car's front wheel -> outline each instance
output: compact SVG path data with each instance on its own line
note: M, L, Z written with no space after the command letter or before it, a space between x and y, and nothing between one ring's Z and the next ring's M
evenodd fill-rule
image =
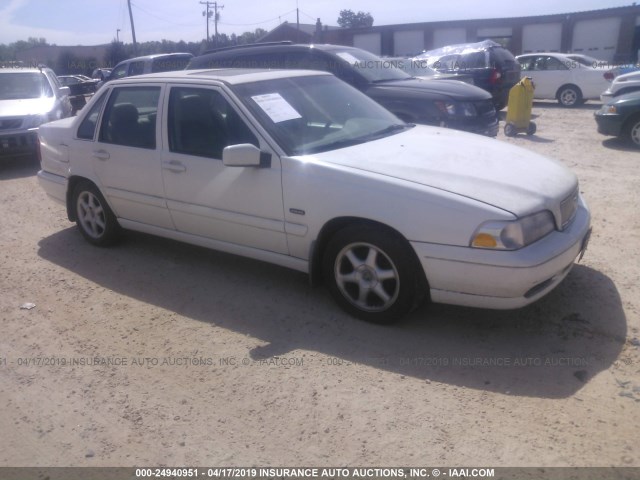
M640 116L636 116L628 121L625 126L626 137L630 144L637 148L640 148Z
M87 241L98 246L108 246L115 242L120 232L120 227L115 216L103 196L95 185L87 181L82 181L74 188L73 201L74 211L77 225L81 233Z
M562 87L561 87L557 94L557 99L561 106L566 107L575 107L583 103L582 93L579 88L573 85L567 85Z
M323 260L323 275L333 296L343 309L355 317L374 323L392 323L399 320L408 313L422 296L419 265L407 241L391 231L367 225L357 225L344 228L336 233L328 243Z

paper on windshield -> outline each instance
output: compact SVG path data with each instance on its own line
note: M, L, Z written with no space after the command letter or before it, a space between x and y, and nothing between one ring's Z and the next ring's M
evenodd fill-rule
M289 120L302 118L300 114L278 93L268 93L270 94L257 95L251 97L257 104L269 117L274 123L278 123Z

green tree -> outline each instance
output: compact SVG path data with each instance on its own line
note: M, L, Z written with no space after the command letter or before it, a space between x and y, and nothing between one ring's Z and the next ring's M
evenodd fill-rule
M76 74L84 72L83 65L84 62L71 51L69 50L63 50L58 57L55 66L53 66L54 71L59 75Z
M346 28L369 27L373 25L374 20L369 12L365 12L359 11L355 13L351 10L346 9L340 11L340 15L337 22L340 27Z
M123 43L113 40L107 49L104 59L105 65L112 68L118 63L123 60L130 58L131 55L127 52Z

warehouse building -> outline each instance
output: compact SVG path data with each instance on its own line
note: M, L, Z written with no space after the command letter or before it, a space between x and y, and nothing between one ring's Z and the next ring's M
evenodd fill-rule
M392 25L383 25L366 28L348 29L322 26L319 19L311 36L310 25L304 25L305 33L303 41L356 46L382 56L405 56L448 45L492 39L504 45L515 54L544 51L580 53L614 63L637 63L640 46L640 6L634 4L629 6L589 11L526 17L431 22ZM278 27L263 37L260 41L287 40L296 41L296 24L289 24L286 29ZM288 37L285 32L291 33Z

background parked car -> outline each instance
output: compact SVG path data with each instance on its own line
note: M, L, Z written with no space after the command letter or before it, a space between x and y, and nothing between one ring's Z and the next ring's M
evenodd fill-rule
M70 99L72 107L72 114L83 108L86 103L86 97L89 97L95 93L97 88L98 80L92 79L85 77L73 75L63 75L58 77L58 79L62 85L69 87L70 91Z
M605 135L622 137L629 141L629 143L637 148L640 148L640 91L634 92L619 96L604 105L595 115L599 133Z
M590 56L581 54L570 53L565 55L587 67L590 66L602 70L607 80L611 80L619 75L629 73L640 70L640 66L631 63L623 64L614 64L608 61L600 60Z
M481 89L458 81L444 80L435 81L417 79L394 67L392 62L358 48L334 45L318 45L278 43L274 44L256 44L212 51L192 59L187 69L232 67L249 68L268 68L307 69L327 71L360 90L406 122L442 126L490 136L497 136L498 118L489 94Z
M44 123L70 116L72 108L69 98L69 88L61 85L53 71L47 68L7 68L0 70L0 156L9 155L17 155L33 153L36 147L38 127Z
M575 107L590 99L599 99L602 92L609 87L610 70L605 71L591 66L586 66L564 54L556 53L534 53L517 56L517 60L522 65L522 74L531 77L535 85L534 99L556 99L563 107Z
M96 68L92 73L92 78L100 81L104 81L110 74L112 70L111 68Z
M622 95L623 95L640 90L640 71L625 74L615 77L607 89L601 93L600 99L605 103L606 103Z
M385 57L384 60L393 62L394 66L402 70L413 77L429 80L435 79L440 80L445 79L462 81L471 85L474 84L473 76L469 74L453 73L449 74L440 72L428 66L428 62L425 59L398 57Z
M456 74L468 74L472 76L474 85L484 89L492 95L495 108L499 110L505 107L508 101L509 90L520 80L520 66L511 52L497 43L489 40L475 43L452 45L425 52L414 58L428 61L429 66L443 73Z
M184 69L193 57L192 53L171 53L167 54L157 54L138 57L125 60L117 64L105 78L103 83L99 84L98 89L102 84L112 80L149 73L153 73L180 70Z

